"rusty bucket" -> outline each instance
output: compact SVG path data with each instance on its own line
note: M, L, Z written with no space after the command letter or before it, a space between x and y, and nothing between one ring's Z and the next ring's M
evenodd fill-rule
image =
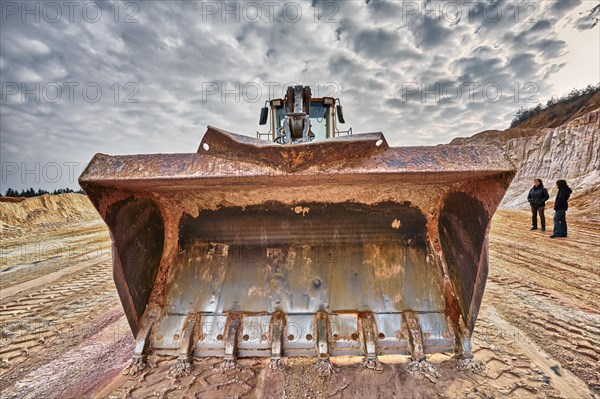
M488 235L491 218L516 172L499 148L484 146L389 147L382 133L361 134L293 145L281 145L209 127L196 153L111 156L97 153L80 178L80 183L109 227L113 243L114 281L137 343L134 359L141 362L148 353L179 356L182 362L190 362L194 356L222 356L230 366L238 357L265 356L279 364L285 356L313 356L323 361L338 355L362 355L370 365L382 354L408 354L419 360L429 353L454 351L461 355L470 355L470 340L484 291L488 269Z

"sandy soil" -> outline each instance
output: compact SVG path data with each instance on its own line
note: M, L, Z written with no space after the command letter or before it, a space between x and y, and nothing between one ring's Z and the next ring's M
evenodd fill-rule
M440 375L436 377L407 373L408 357L383 356L384 370L381 374L362 369L359 358L334 358L341 370L327 379L320 378L309 359L289 359L285 372L270 372L264 360L242 359L239 370L222 373L218 370L219 359L197 359L190 375L176 379L168 374L175 359L151 358L151 368L138 377L123 375L133 350L133 340L121 309L111 276L110 244L107 232L99 220L76 220L68 224L55 223L17 232L4 230L0 246L0 390L3 398L196 398L244 397L333 398L403 397L425 398L445 397L478 398L600 398L600 224L569 219L569 238L550 240L550 233L530 232L528 214L501 210L494 219L490 243L490 275L474 338L475 357L486 365L481 373L457 371L449 355L437 355L430 357Z

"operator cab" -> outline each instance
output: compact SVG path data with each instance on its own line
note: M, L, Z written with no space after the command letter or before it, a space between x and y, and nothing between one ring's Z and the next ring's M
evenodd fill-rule
M340 100L332 97L312 98L310 88L306 86L289 86L285 98L267 101L261 111L259 125L265 125L270 121L270 130L266 133L257 132L257 138L270 140L280 144L290 144L324 140L343 135L352 135L352 128L341 132L337 127L337 123L345 123L343 116Z

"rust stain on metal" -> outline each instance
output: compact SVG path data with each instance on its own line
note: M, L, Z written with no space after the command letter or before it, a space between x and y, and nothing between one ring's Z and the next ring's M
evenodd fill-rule
M414 357L423 357L434 336L441 336L452 350L468 350L487 275L487 238L489 222L516 171L497 148L483 146L389 147L381 132L292 145L278 145L209 127L196 153L112 156L96 154L80 178L80 183L108 225L115 245L114 262L115 283L134 334L150 313L157 315L152 329L165 333L163 352L170 351L166 341L183 336L187 318L194 321L194 349L199 353L226 354L231 360L244 350L278 359L283 353L325 355L329 342L355 341L368 342L370 356L377 337L410 343ZM246 317L265 317L266 327L257 345L242 330ZM357 326L337 335L331 331L337 315L356 315ZM422 333L419 325L440 323L443 333ZM204 322L215 324L215 333L201 329ZM139 204L145 212L125 208L126 203ZM301 337L292 328L303 328ZM222 338L208 343L212 335Z

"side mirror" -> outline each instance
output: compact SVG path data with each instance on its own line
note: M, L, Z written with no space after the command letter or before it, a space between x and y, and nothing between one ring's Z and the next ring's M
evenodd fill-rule
M336 110L338 121L342 124L346 123L345 122L343 114L343 109L340 103L336 106Z
M261 110L259 121L259 125L266 125L268 117L268 111L269 111L268 107L262 107Z

